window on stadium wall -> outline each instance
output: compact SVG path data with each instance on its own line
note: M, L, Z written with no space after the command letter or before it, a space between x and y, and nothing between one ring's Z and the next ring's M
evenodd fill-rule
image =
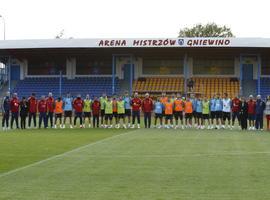
M266 60L262 59L261 68L261 74L264 75L270 75L270 60Z
M79 75L108 75L112 74L112 61L110 60L92 60L76 59L76 74Z
M234 75L234 59L226 60L221 60L207 59L209 60L201 59L195 59L197 58L193 59L193 74L196 75Z
M142 69L143 74L150 75L170 75L183 74L183 60L157 60L143 59L143 71Z
M58 58L57 60L46 60L42 59L38 58L40 59L28 59L28 75L59 75L60 71L62 71L62 74L65 75L66 73L66 60L65 58L61 59Z

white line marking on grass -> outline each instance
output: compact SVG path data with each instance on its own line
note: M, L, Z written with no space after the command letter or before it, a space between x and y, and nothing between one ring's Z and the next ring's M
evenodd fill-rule
M104 139L84 145L66 152L59 154L53 156L33 163L22 167L17 168L13 170L0 174L0 178L5 177L7 176L31 167L39 165L52 160L63 157L70 154L81 150L85 148L99 144L116 138L122 136L135 132L139 130L137 128L136 130L124 132L125 133L118 134L114 136L108 137Z
M266 154L270 154L270 152L220 152L216 153L206 153L188 154L173 154L171 155L167 154L161 155L163 154L156 155L158 154L140 155L108 155L96 155L90 154L86 156L90 157L95 158L95 157L102 158L176 158L187 157L191 157L216 156L242 156L249 155ZM80 158L81 156L79 155L75 155L77 156L70 156L73 157Z

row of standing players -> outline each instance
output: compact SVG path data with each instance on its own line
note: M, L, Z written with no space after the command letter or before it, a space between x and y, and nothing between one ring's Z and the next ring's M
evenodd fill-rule
M56 128L59 121L60 127L64 129L68 118L71 129L76 125L78 118L79 120L80 128L84 128L87 120L89 125L95 127L112 128L114 119L115 128L135 128L135 123L137 120L137 128L140 128L140 112L143 112L145 128L155 127L158 128L189 128L194 127L198 129L215 129L226 128L233 129L237 118L239 126L243 129L256 130L263 130L263 119L265 113L267 124L267 130L270 130L270 97L267 98L266 102L262 100L260 94L255 99L251 94L248 99L235 97L231 100L225 92L222 98L220 94L216 94L210 99L198 97L191 95L185 98L179 94L175 97L169 97L164 93L154 101L150 97L147 92L143 99L139 98L138 93L135 92L132 99L127 92L124 96L115 97L111 97L104 94L99 98L95 96L92 100L88 94L84 100L78 94L76 98L72 98L69 92L63 99L60 97L54 100L52 93L48 93L48 97L42 96L39 101L33 93L27 100L24 96L20 102L15 92L10 99L9 94L7 94L2 103L2 113L3 111L2 126L4 130L13 128L14 121L18 129L20 116L20 128L26 129L26 120L28 117L28 127L31 127L32 119L35 127L37 127L36 116L39 115L38 127L41 128L42 124L46 129L50 125L51 128ZM154 125L151 126L152 113L154 113ZM11 114L11 122L9 127L10 112ZM73 110L74 112L74 120L72 124Z

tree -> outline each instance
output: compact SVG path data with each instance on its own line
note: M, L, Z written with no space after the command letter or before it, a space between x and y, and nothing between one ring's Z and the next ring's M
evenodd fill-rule
M234 37L234 36L230 28L225 26L219 26L215 23L209 23L204 25L202 24L197 24L194 26L190 28L186 27L186 28L180 30L178 38L179 37Z

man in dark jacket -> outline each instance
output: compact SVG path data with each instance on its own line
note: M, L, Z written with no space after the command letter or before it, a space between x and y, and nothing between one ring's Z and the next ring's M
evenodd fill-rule
M261 100L261 95L259 95L257 96L256 107L256 111L255 126L258 131L260 129L263 130L263 116L265 108L265 102Z
M2 116L3 116L2 120L2 124L3 130L5 130L9 129L9 125L10 111L10 94L11 93L7 92L6 97L4 97L2 104Z
M21 125L21 129L25 129L26 127L26 120L28 113L28 106L27 101L25 97L23 97L21 102L20 103L20 117L21 121L20 119Z
M248 112L248 104L244 97L242 99L241 97L240 106L239 113L240 123L242 130L247 130L247 126Z

